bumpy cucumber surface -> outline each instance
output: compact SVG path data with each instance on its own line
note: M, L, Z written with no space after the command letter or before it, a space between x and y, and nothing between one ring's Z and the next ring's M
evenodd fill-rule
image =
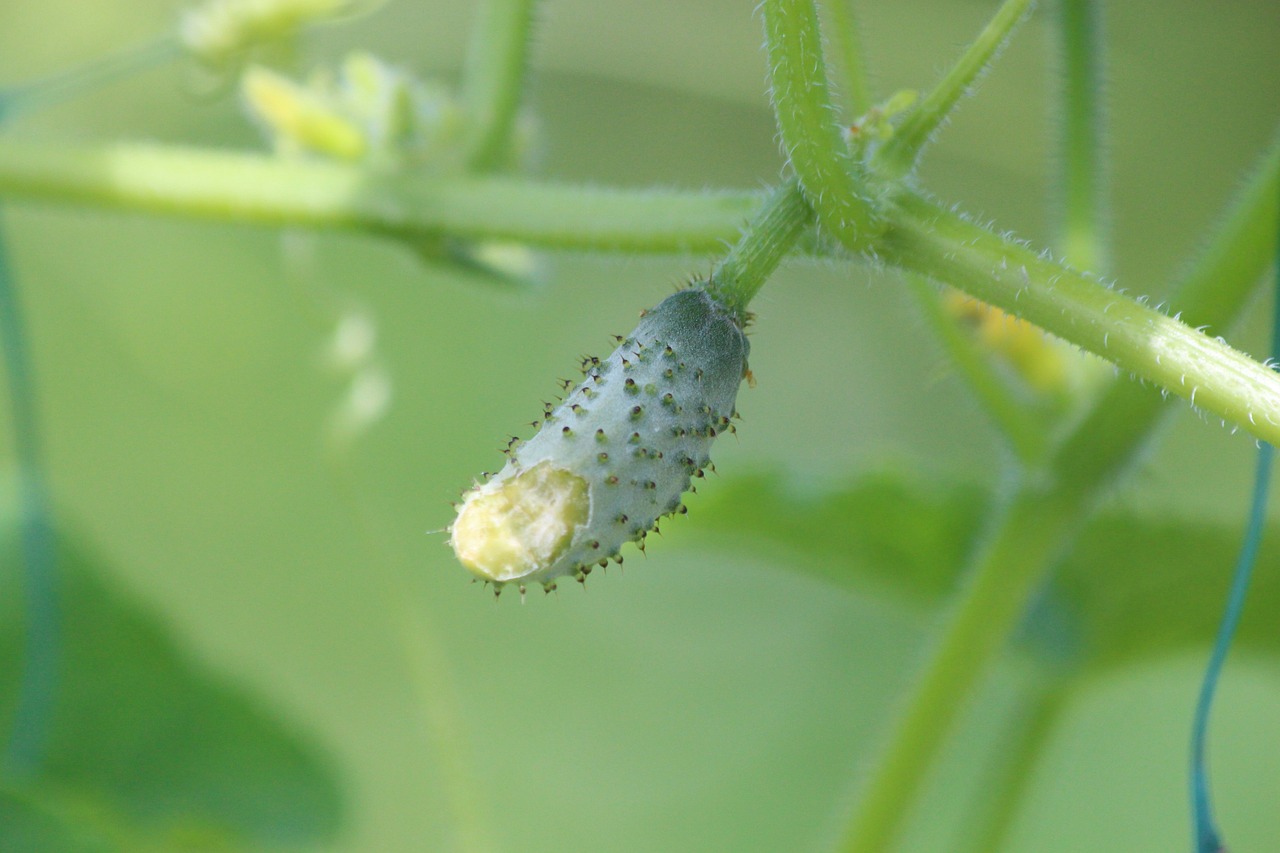
M710 447L717 434L730 429L738 389L747 369L749 347L742 320L698 286L674 293L649 312L606 360L590 358L583 365L585 378L544 419L535 437L513 449L503 471L466 493L451 531L451 544L463 565L499 590L506 584L541 583L550 590L559 576L585 580L593 566L621 560L620 549L626 542L641 542L662 516L685 511L680 498L710 462Z

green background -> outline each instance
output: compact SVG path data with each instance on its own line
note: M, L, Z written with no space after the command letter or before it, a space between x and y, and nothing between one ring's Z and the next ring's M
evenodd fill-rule
M153 609L192 657L242 687L329 759L347 800L334 850L822 850L833 839L924 651L938 612L870 585L832 585L795 566L804 557L754 545L750 532L702 535L698 512L738 477L767 471L807 496L888 472L931 492L1000 478L999 445L896 277L859 266L799 260L784 266L757 300L751 365L759 387L741 392L739 433L716 447L719 472L645 558L547 598L493 597L470 583L445 544L451 502L535 416L582 353L605 354L610 336L711 260L547 255L540 287L515 293L423 265L403 247L347 233L301 236L291 257L274 231L18 204L3 217L28 314L51 477L60 516L109 568L109 581ZM767 100L759 21L748 1L547 2L541 14L531 95L544 132L540 173L556 178L627 186L762 187L782 168ZM1115 277L1131 292L1159 296L1275 131L1280 112L1280 8L1270 0L1221 4L1141 0L1108 8ZM1183 758L1203 647L1149 656L1090 678L1073 698L1036 770L1008 850L1156 852L1187 846ZM933 192L1042 245L1052 241L1052 52L1043 15L1026 24L927 157L922 180ZM1235 850L1269 851L1280 834L1280 667L1257 652L1232 658L1215 724L1213 762L1222 819ZM1255 445L1184 407L1112 507L1140 518L1215 525L1231 536L1243 517ZM20 133L33 138L137 139L263 148L232 97L196 94L196 78L170 68L25 121ZM134 0L6 0L0 7L0 81L22 81L148 38L172 26L180 4ZM350 296L377 318L379 356L394 377L394 407L352 450L346 487L325 463L323 425L346 389L320 358L331 327L317 313L315 291ZM985 22L993 3L914 0L859 6L878 93L927 87ZM394 1L370 17L312 33L296 61L306 69L360 46L425 75L456 76L471 15L468 3ZM982 799L981 764L1005 726L1025 668L1009 660L976 698L903 848L946 852L952 831ZM1267 303L1228 338L1246 351L1263 353ZM1219 560L1196 566L1205 601L1223 596L1230 566ZM1246 621L1275 626L1280 608L1249 610ZM1117 565L1133 544L1114 537Z

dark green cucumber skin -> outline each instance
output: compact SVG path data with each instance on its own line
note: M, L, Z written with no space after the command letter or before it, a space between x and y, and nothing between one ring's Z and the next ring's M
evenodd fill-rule
M626 542L640 542L663 516L683 511L682 496L710 462L710 447L717 434L730 429L738 390L747 370L749 346L741 318L696 286L676 292L644 315L637 326L606 360L588 359L584 378L544 420L535 436L513 450L505 468L480 489L499 487L505 480L546 461L577 474L587 481L590 500L589 520L575 531L570 547L552 564L535 568L519 582L539 582L552 587L557 577L569 576L582 581L594 565L620 558L620 549Z

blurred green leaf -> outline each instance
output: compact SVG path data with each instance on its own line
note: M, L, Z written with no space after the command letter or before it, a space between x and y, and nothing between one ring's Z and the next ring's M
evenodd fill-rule
M102 832L64 814L59 813L34 799L15 792L0 790L0 840L6 850L23 851L60 851L64 853L104 853L118 849Z
M0 824L0 850L62 850L99 849L78 823L84 815L94 815L93 825L111 826L113 838L147 839L161 848L224 849L312 843L332 838L338 826L342 800L332 770L303 739L245 695L185 656L156 618L103 580L88 552L63 539L58 560L63 625L62 665L50 743L43 767L15 796L0 794ZM19 680L22 647L21 574L11 525L0 532L0 729L8 732ZM28 838L73 841L24 846ZM70 812L54 803L77 803Z
M1218 626L1243 534L1242 526L1217 524L1197 519L1157 518L1130 512L1108 512L1099 517L1082 536L1057 578L1056 593L1076 613L1088 644L1089 660L1099 664L1119 664L1131 658L1194 645L1207 648ZM1274 629L1280 609L1280 527L1273 524L1266 531L1236 643L1239 648L1269 654L1280 653L1280 633Z
M789 558L787 562L797 571L862 591L871 588L917 602L936 602L952 587L990 499L981 488L970 486L930 488L894 473L870 474L848 487L808 487L777 474L764 473L723 478L696 509L695 534L727 534L726 541L754 549L766 546Z
M853 590L884 592L919 604L934 605L959 583L965 557L982 529L982 514L994 499L978 487L960 484L922 483L900 474L879 473L840 488L806 488L771 473L725 479L698 509L694 535L713 535L719 543L755 550L771 550L795 570ZM1242 531L1236 526L1107 509L1083 532L1021 634L1024 641L1060 643L1065 636L1078 643L1087 666L1107 666L1210 642L1218 624ZM1238 644L1269 655L1280 653L1280 634L1273 629L1280 607L1280 530L1274 524L1264 540Z

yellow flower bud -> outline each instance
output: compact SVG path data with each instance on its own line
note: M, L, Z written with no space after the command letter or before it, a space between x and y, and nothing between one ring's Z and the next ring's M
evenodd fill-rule
M313 152L344 160L359 160L367 152L367 140L361 127L338 112L327 100L281 76L262 67L250 67L243 76L242 90L245 103L250 112L266 129L278 147L290 153Z
M969 326L981 346L1004 361L1035 391L1042 394L1054 394L1069 391L1074 384L1072 374L1078 360L1061 342L1048 336L1036 326L952 289L946 294L944 303L949 313Z

